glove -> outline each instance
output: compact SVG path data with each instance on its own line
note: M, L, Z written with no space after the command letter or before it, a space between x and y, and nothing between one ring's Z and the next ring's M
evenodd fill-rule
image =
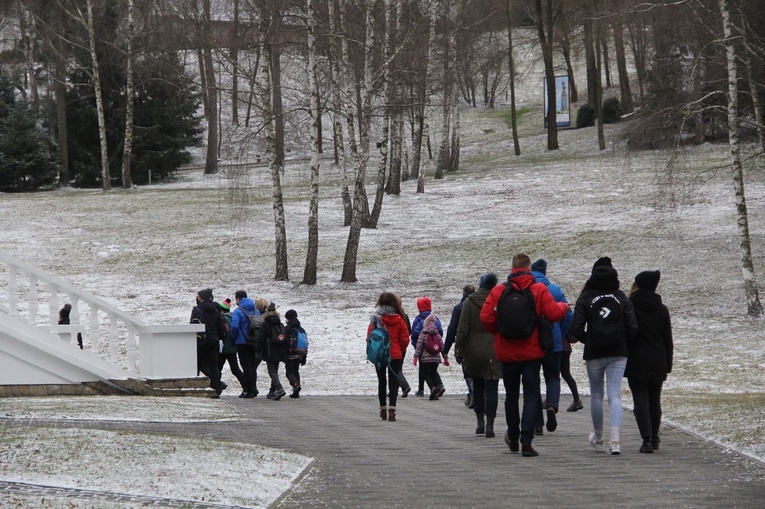
M304 358L306 357L302 358L301 362L301 366L305 366L306 364L306 358Z
M450 362L448 357L444 357L444 363L443 361L444 366L449 367L450 367Z
M418 359L416 355L413 359L413 365L416 366L417 366L417 363Z
M458 364L461 365L464 359L460 356L455 356L455 359Z

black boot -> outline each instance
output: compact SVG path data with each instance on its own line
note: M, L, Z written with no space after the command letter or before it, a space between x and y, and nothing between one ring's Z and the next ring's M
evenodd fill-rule
M485 437L487 438L491 438L495 437L494 427L494 423L495 417L488 417L487 415L486 420Z
M476 413L477 421L477 427L475 433L475 434L480 435L484 434L485 432L484 414L482 413Z
M649 437L643 439L643 443L639 450L640 453L653 453L654 451L652 441L653 440Z

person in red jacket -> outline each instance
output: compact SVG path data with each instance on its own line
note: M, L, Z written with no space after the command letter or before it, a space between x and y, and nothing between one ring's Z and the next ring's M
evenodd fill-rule
M506 284L495 286L485 301L480 313L481 322L486 330L494 335L494 346L497 359L502 363L504 388L506 392L505 411L508 429L505 434L505 442L513 453L521 450L523 456L528 457L539 456L532 446L537 407L540 403L540 367L545 354L540 345L538 335L538 327L534 327L530 336L525 339L507 339L498 332L497 305L506 287L511 284L518 290L529 288L533 296L537 316L544 316L549 322L559 322L564 318L569 308L566 303L556 302L544 284L536 282L530 270L532 262L527 254L519 253L513 257L511 273ZM519 415L519 399L521 383L523 387L523 413Z
M403 378L401 374L403 365L404 355L410 342L409 335L409 330L400 301L396 295L390 292L384 292L379 295L376 305L378 310L371 317L367 332L367 339L374 327L384 327L388 332L390 339L390 366L384 365L376 369L378 380L378 394L380 406L380 416L381 420L396 421L396 400L399 387L399 379ZM389 391L386 396L386 385ZM388 377L389 368L391 372Z

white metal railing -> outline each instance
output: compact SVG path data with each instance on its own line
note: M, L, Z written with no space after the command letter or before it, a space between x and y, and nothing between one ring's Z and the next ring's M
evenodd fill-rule
M121 368L131 376L140 373L139 346L143 340L140 350L146 352L167 351L166 347L149 347L151 343L159 342L164 334L169 341L181 341L185 349L192 348L195 356L195 332L200 326L179 325L175 326L149 326L136 317L124 312L95 296L81 290L58 278L17 260L5 253L0 252L0 310L34 325L48 327L52 335L56 335L61 340L77 345L79 336L82 340L82 348ZM184 360L184 367L168 366L173 376L189 372L188 376L192 376L196 370L185 365L192 356L188 353L178 352ZM69 325L58 325L60 308L67 303L71 305ZM147 375L161 377L156 359L152 360L146 359ZM172 359L165 359L168 363L172 363Z

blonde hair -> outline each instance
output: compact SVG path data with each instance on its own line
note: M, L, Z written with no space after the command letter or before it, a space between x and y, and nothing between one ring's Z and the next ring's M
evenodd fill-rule
M258 311L264 314L268 307L269 302L267 299L260 297L262 298L257 298L255 301L255 306Z

